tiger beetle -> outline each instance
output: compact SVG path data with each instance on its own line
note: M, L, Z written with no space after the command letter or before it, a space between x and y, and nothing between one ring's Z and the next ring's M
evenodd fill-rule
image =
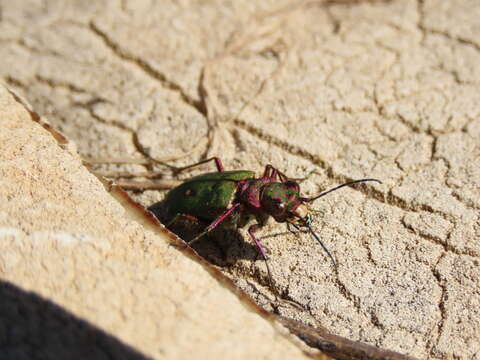
M271 165L266 165L262 177L256 178L254 171L244 170L225 171L221 161L217 156L176 170L182 171L214 160L218 172L208 173L193 177L168 192L164 201L153 204L149 209L158 219L166 214L165 218L169 220L167 227L183 217L198 222L211 222L208 226L198 235L187 243L190 245L215 229L228 218L233 218L239 215L253 215L257 223L248 227L248 232L265 262L271 285L273 286L270 269L268 265L267 256L255 233L258 229L264 225L270 215L278 222L285 222L299 230L306 229L321 246L335 266L336 262L334 258L311 227L311 211L307 205L326 195L343 187L362 182L374 181L380 183L378 179L368 178L347 182L312 197L304 197L300 195L300 185Z

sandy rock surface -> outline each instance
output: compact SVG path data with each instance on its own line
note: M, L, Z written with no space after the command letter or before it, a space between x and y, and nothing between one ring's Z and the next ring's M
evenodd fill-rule
M307 357L284 328L262 318L254 306L242 301L224 284L214 279L205 268L169 244L173 241L133 210L123 208L120 194L115 201L99 180L86 169L71 147L61 146L47 130L31 119L31 114L2 86L0 92L0 119L2 127L0 138L0 175L1 179L0 246L1 352L1 359L138 359L157 358L180 359L191 358L193 353L197 359L228 358L270 358L287 359Z
M302 184L302 192L309 196L347 180L374 176L384 182L340 190L315 203L315 229L339 263L335 269L319 245L304 233L289 233L283 224L269 223L259 235L270 256L274 284L281 297L275 300L264 266L243 230L236 236L196 245L196 249L226 272L261 305L280 314L352 339L420 358L480 359L480 26L480 3L473 1L346 1L316 2L262 1L94 2L5 2L1 4L0 41L0 75L8 86L26 98L36 110L75 143L82 157L99 160L154 159L182 166L216 154L221 157L227 169L251 169L260 173L268 162L294 178L316 171ZM125 219L121 207L103 208L104 188L76 161L64 169L56 151L43 156L58 163L39 191L54 192L57 181L71 178L78 201L91 197L97 205L78 209L61 196L43 204L43 215L54 227L59 211L93 228L89 240L75 239L77 221L68 232L70 248L58 236L29 218L28 197L16 213L5 212L1 221L20 232L7 235L1 246L20 248L2 263L25 270L25 282L17 283L3 269L4 279L39 292L53 301L84 304L86 300L56 289L52 274L58 274L66 288L101 287L96 281L75 282L81 268L93 272L92 279L107 271L111 289L125 285L124 278L141 277L140 286L147 286L148 278L156 275L153 264L165 252L172 256L169 266L190 262ZM90 320L113 307L119 311L104 316L122 316L122 303L135 302L137 290L124 289L123 295L110 299L104 296L74 313ZM88 266L67 263L71 257L63 255L88 242L89 256L108 260L105 267L93 258ZM145 173L145 166L101 164L95 169L99 172ZM165 192L151 190L131 194L146 206L163 198ZM92 209L114 219L109 230L86 219L97 219ZM17 165L19 173L35 165L39 158L36 154ZM135 331L134 325L112 332L122 339ZM154 164L153 169L172 177L170 169ZM106 320L98 326L113 331L115 322ZM31 243L35 236L51 240L34 242L42 250L33 250ZM40 262L32 268L19 259L24 258ZM132 240L113 240L116 233ZM104 240L103 233L110 233L112 241ZM141 247L140 241L156 246ZM46 266L50 276L41 276Z

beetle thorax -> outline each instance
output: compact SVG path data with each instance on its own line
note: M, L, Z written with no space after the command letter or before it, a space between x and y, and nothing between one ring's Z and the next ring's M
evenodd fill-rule
M253 211L260 212L272 216L278 222L284 222L290 219L301 217L302 219L307 215L308 211L307 207L302 202L299 193L300 189L298 183L290 181L282 182L274 182L261 178L259 179L252 179L243 181L239 183L238 192L238 200L247 206Z
M259 210L261 207L261 203L260 196L261 198L262 189L266 182L261 179L253 179L249 180L246 180L239 183L239 189L238 187L239 195L239 201L253 209Z

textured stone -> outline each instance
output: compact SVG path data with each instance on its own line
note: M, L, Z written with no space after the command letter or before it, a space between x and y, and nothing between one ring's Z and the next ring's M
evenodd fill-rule
M478 281L480 185L480 58L478 1L313 1L309 2L193 1L172 2L101 1L94 4L53 1L41 6L34 1L4 2L0 27L0 74L8 85L26 97L41 114L76 143L82 157L100 160L155 159L178 165L189 164L208 156L220 155L227 169L250 169L260 172L269 162L294 178L316 171L302 185L302 191L309 196L347 180L368 177L380 178L384 184L370 183L331 194L312 205L318 212L314 224L320 237L337 259L336 270L318 244L308 234L287 232L284 225L271 222L258 235L269 253L274 285L280 292L280 300L273 296L264 265L245 233L220 235L218 241L200 242L194 248L214 263L265 308L312 325L321 325L336 334L421 358L479 358L479 286ZM96 171L146 172L145 166L133 164L98 164ZM130 194L146 205L160 200L166 192L148 191ZM168 167L152 166L167 178L175 177ZM70 231L70 242L78 241L77 231ZM115 250L127 252L128 247L115 244ZM53 172L50 178L63 178L64 174ZM182 177L205 171L205 166ZM47 205L45 216L54 213Z

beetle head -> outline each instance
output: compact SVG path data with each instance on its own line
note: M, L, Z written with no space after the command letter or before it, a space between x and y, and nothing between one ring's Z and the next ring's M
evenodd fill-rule
M302 200L299 193L301 191L298 183L291 181L287 181L285 182L271 182L264 185L260 196L261 205L263 210L274 218L278 222L283 222L296 217L304 218L307 214L307 210L306 206L302 204Z

